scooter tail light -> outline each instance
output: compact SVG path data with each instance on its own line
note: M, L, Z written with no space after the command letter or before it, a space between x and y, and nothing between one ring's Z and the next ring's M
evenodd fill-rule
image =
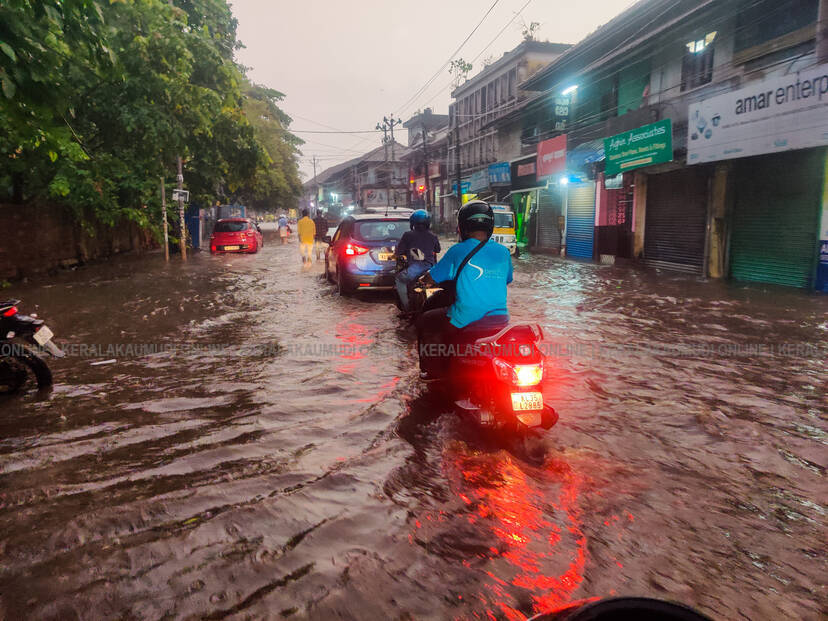
M516 385L524 387L537 385L543 380L543 367L539 364L534 364L532 365L519 365L514 367L514 370L516 378Z
M353 244L348 243L345 247L344 252L347 255L352 256L366 254L370 249Z
M521 365L512 365L505 361L498 358L494 358L493 363L496 374L502 380L519 387L525 387L534 386L541 383L543 376L543 367L541 364Z
M15 306L10 307L10 308L3 312L3 316L6 317L10 317L16 315L18 312L18 308Z

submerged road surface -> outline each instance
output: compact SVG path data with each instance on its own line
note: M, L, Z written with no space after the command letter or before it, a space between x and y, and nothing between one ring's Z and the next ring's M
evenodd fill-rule
M386 296L341 299L319 279L320 266L302 270L297 247L270 244L256 256L194 256L185 266L156 256L123 258L6 290L46 320L71 355L53 364L57 381L51 394L0 399L0 619L517 619L587 597L638 594L683 601L719 619L819 619L826 610L826 356L828 299L794 291L698 282L691 277L573 263L546 257L520 257L510 297L514 318L542 323L549 356L545 391L560 413L560 423L547 434L545 461L529 461L461 426L440 400L423 393L417 382L413 336Z

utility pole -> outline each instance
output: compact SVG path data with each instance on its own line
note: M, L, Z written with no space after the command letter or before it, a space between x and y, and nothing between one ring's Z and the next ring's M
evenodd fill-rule
M394 127L402 123L401 119L395 119L392 114L389 118L384 116L382 124L378 123L375 129L383 131L384 136L383 141L386 145L385 152L385 159L388 185L387 189L389 206L391 201L392 168L395 161L395 154ZM388 158L388 151L389 132L390 130L391 156L392 165L389 167ZM396 192L394 192L394 205L396 208Z
M454 118L455 122L454 132L455 154L455 162L456 168L455 172L456 178L456 188L458 204L458 210L462 205L461 174L460 138L459 125L459 120L456 108L455 110Z
M178 155L177 160L178 172L177 176L178 188L179 192L178 194L179 212L181 232L180 237L180 249L183 261L187 261L186 250L186 228L184 207L183 194L183 171L182 158Z
M318 203L319 199L319 186L317 178L317 159L315 155L314 155L312 160L314 172L315 192L314 199L314 203L316 206L317 213L319 211L319 207Z
M386 179L387 202L390 206L390 194L391 190L390 183L391 185L390 177L391 179L390 171L388 167L388 128L384 118L383 124L377 123L376 128L377 130L381 130L383 133L384 157L385 161Z
M425 177L426 198L425 202L427 211L431 213L432 209L431 200L431 193L430 182L429 167L427 145L427 129L423 125L422 132L422 139L423 153Z
M168 233L167 210L166 204L165 183L163 175L161 178L161 193L162 211L163 233L164 243L165 261L169 263L169 250Z

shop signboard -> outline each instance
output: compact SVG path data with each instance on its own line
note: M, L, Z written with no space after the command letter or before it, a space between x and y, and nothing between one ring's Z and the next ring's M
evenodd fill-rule
M431 162L428 166L428 174L429 178L439 177L441 173L440 168L440 162Z
M511 186L513 191L528 189L537 187L538 183L536 175L536 156L529 156L528 158L524 158L511 163Z
M475 193L485 189L489 187L488 173L487 169L482 169L471 174L470 179L470 192Z
M672 142L672 125L670 119L665 119L654 123L650 124L604 139L605 163L605 176L614 176L620 173L638 168L672 161L673 157Z
M796 73L755 82L743 88L716 96L690 105L688 135L688 163L693 164L828 145L828 63Z
M536 167L538 180L555 174L560 174L564 172L566 168L567 138L566 133L544 141L538 143Z
M488 166L488 178L490 186L505 185L509 185L511 182L511 173L510 164L507 162L499 162Z
M469 179L461 179L461 194L470 194L470 184ZM456 195L457 193L457 184L455 180L452 184L452 193Z

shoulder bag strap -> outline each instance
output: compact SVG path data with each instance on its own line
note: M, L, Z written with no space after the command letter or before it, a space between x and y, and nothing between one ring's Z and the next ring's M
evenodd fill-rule
M472 250L464 259L459 266L453 280L456 289L456 284L461 273L463 269L473 256L483 248L488 242L488 240L484 240L486 241L481 241L479 245Z

